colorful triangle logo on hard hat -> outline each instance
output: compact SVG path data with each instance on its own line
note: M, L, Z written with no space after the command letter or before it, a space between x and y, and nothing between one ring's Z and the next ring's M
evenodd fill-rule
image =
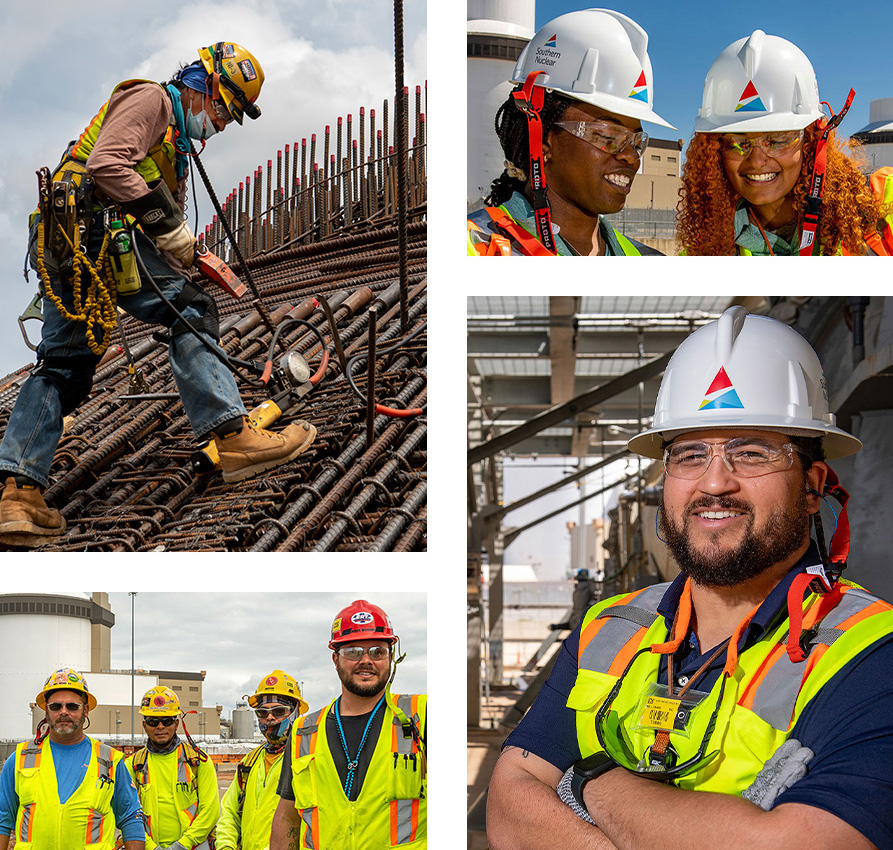
M739 102L734 111L766 111L766 108L761 99L752 81L750 80L739 98Z
M645 77L644 70L640 74L638 79L628 97L634 99L640 100L647 103L648 99L647 81Z
M553 34L550 39L545 42L544 47L551 48L555 48L557 45L557 34Z
M704 399L700 405L698 410L729 408L740 408L744 407L723 366L717 373L708 389Z

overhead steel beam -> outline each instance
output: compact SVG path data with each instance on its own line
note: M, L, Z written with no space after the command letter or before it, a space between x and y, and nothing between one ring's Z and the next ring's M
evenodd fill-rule
M585 467L527 496L500 507L486 517L489 522L497 519L501 519L507 514L559 489L567 484L578 480L630 454L629 449L623 449L604 458L600 461Z
M591 499L619 485L627 483L637 478L638 473L633 473L608 485L556 510L544 515L533 521L521 527L511 529L505 532L504 537L504 548L507 549L521 533L574 507L578 506Z
M668 351L662 356L624 374L615 379L575 397L567 402L550 408L521 425L470 449L468 453L468 466L500 452L504 451L523 440L590 408L598 405L618 394L664 371L673 351Z

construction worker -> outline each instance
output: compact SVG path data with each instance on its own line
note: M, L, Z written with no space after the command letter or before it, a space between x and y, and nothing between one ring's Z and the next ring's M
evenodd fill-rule
M0 850L10 847L10 836L17 850L61 848L65 850L113 850L116 830L120 830L125 850L143 850L143 819L135 787L122 763L123 753L83 734L98 700L89 690L84 676L71 668L61 668L50 675L34 701L46 712L34 740L19 744L5 762L0 777Z
M822 111L815 71L803 51L787 40L758 30L736 41L719 54L708 72L694 135L686 151L678 224L679 239L687 255L772 255L893 254L893 169L883 169L872 177L872 192L867 191L855 149L847 154L834 128L849 107L853 92L838 115L828 120Z
M854 454L862 443L835 425L819 360L807 342L788 325L734 307L684 340L668 364L656 403L653 427L629 440L630 450L665 463L665 474L659 529L682 572L675 580L597 602L564 645L549 682L506 743L491 780L487 816L490 848L609 847L746 847L893 848L893 693L888 685L893 656L893 607L840 577L850 544L844 493L826 460ZM818 516L823 495L844 504L828 552Z
M312 444L316 428L303 421L290 424L280 434L259 430L249 423L234 379L218 341L217 307L212 296L188 280L187 269L193 265L197 242L184 217L190 140L204 142L232 122L260 116L256 102L265 76L258 61L245 49L234 43L222 42L198 50L200 59L180 69L168 84L132 79L119 84L76 142L70 143L50 182L53 203L46 202L30 226L30 264L39 272L43 307L42 341L37 349L38 365L21 388L0 445L0 543L34 548L65 532L65 521L58 510L48 508L43 497L65 418L89 395L96 366L116 324L116 305L140 320L168 327L170 365L190 424L198 438L214 438L225 481L238 481L293 459ZM112 281L109 239L127 217L140 225L131 232L139 275L119 291ZM57 217L56 200L67 213Z
M244 757L238 765L236 777L223 796L221 813L216 832L216 850L266 850L269 846L273 818L279 799L277 792L284 757L291 727L296 718L306 713L309 707L302 697L297 680L278 668L260 681L253 695L247 697L250 706L255 710L260 730L267 740Z
M672 127L653 111L653 81L645 31L627 16L605 9L589 9L563 14L543 26L521 52L511 79L517 86L496 113L495 127L506 158L505 172L493 182L484 208L467 216L467 255L639 255L660 253L619 233L603 221L600 216L622 210L649 139L640 122L645 121Z
M400 655L399 640L384 610L364 600L356 600L339 612L333 622L329 647L341 684L341 695L326 707L298 719L293 726L278 791L281 798L273 820L270 850L311 847L317 850L379 850L386 847L427 848L426 695L394 695L390 690L397 664L405 657Z
M139 711L147 738L146 745L127 758L125 764L136 785L145 815L145 850L212 850L214 829L220 813L220 806L216 770L208 755L193 743L184 726L185 742L177 735L182 715L178 697L170 688L155 685L142 698Z

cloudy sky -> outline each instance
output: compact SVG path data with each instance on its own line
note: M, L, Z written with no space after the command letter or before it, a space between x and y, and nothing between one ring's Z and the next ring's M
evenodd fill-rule
M275 669L282 669L303 683L302 693L312 709L323 706L341 691L327 645L333 620L338 611L357 598L364 598L385 609L408 657L398 667L393 692L427 692L426 636L427 612L424 593L172 593L139 592L134 600L135 662L137 668L189 672L208 671L203 686L203 702L205 706L224 705L223 717L228 718L242 695L253 693L260 679ZM131 669L131 597L125 592L109 594L116 621L111 634L111 668Z
M276 158L277 150L336 124L338 116L358 115L359 106L380 110L383 99L394 97L393 0L223 0L185 4L161 0L148 4L121 4L92 0L75 4L54 0L4 5L4 72L0 77L0 113L11 138L0 167L0 310L5 324L0 337L0 377L33 360L34 354L24 345L15 322L37 290L33 271L27 284L22 275L27 240L27 217L36 205L36 169L55 166L69 140L76 139L118 82L129 78L168 79L181 62L198 59L197 48L221 40L235 41L250 50L262 64L267 78L259 102L263 115L210 140L202 160L220 200L259 165ZM426 81L426 0L404 0L405 81L411 88ZM203 229L214 213L197 174L199 226ZM33 341L39 338L38 322L25 323ZM190 223L195 227L195 200L189 199Z

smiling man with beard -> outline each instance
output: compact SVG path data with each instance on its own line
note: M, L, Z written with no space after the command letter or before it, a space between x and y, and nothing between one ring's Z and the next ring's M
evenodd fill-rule
M317 850L380 850L387 847L418 848L427 847L426 695L396 695L389 692L396 666L405 657L399 654L399 641L384 610L364 600L356 600L335 616L329 648L341 685L341 695L326 707L295 720L283 765L278 792L281 798L273 820L270 850L295 850L309 846Z
M685 340L668 363L657 399L653 427L629 441L630 450L664 462L665 476L659 527L682 572L674 581L608 599L593 606L563 648L548 682L519 726L510 734L490 784L487 818L491 850L558 847L617 848L888 848L893 847L893 697L888 680L893 658L893 607L840 577L849 550L846 495L826 461L855 453L862 443L837 427L829 409L821 363L806 341L785 324L733 307ZM842 502L837 529L827 552L818 515L823 494ZM817 539L809 537L813 517Z

